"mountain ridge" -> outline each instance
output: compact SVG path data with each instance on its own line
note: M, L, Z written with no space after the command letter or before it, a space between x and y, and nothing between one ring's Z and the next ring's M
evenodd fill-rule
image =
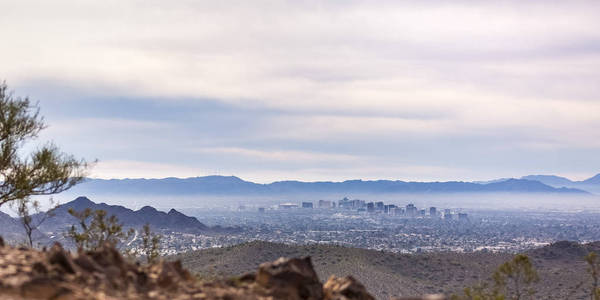
M586 179L578 181L576 180L572 180L568 178L560 176L549 174L528 175L520 178L521 179L532 180L536 180L544 183L547 182L546 184L551 183L557 184L561 183L578 184L583 184L587 183L594 184L600 184L600 173Z
M573 188L557 188L535 180L519 179L509 179L504 181L485 183L458 181L434 182L423 182L392 180L348 180L339 182L327 181L306 182L291 180L274 182L266 184L255 183L233 176L224 176L213 175L204 177L149 179L88 179L83 183L75 187L75 191L84 194L137 194L160 195L170 194L177 195L193 195L197 194L218 195L278 195L294 193L343 193L354 192L377 193L475 193L498 192L521 193L569 193L586 194L586 191Z
M588 178L583 180L577 181L572 180L568 178L554 175L529 175L521 177L520 179L535 180L556 188L560 188L562 187L579 189L598 194L600 191L600 173Z
M145 206L138 210L134 210L118 205L111 205L104 203L96 203L81 195L74 200L63 204L53 211L54 215L46 220L39 229L42 231L56 231L76 223L76 219L67 212L72 208L77 211L81 211L87 208L94 210L105 210L108 215L115 215L125 227L140 228L147 223L155 230L169 230L187 232L199 232L211 229L194 217L187 216L182 213L172 209L168 212L160 211L150 206ZM40 217L45 213L40 213L33 216L35 219Z

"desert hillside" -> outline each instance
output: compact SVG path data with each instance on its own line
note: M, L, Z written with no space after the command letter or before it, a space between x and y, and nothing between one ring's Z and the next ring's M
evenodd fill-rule
M210 249L190 252L169 258L180 259L184 267L204 278L231 276L255 270L261 262L274 260L280 257L297 257L308 256L312 257L316 272L321 279L325 279L334 274L341 276L351 275L365 285L368 291L379 299L387 299L391 296L410 296L437 293L449 294L462 291L464 287L473 285L483 280L487 280L500 264L512 258L512 254L483 252L471 253L431 253L416 255L406 255L370 250L328 245L306 245L298 246L256 241L231 247ZM590 250L598 251L600 247L597 243L584 245L571 242L558 242L552 245L533 250L527 253L531 256L542 280L537 284L538 296L547 299L577 299L586 295L589 278L583 258Z

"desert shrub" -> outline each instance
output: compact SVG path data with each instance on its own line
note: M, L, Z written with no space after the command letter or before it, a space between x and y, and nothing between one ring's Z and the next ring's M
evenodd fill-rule
M153 233L151 231L149 224L145 224L143 227L142 241L141 250L142 254L146 259L147 263L150 264L154 263L160 255L160 242L161 236Z
M131 228L128 232L123 231L123 224L121 224L116 216L112 215L108 217L106 210L95 210L93 211L89 208L79 212L71 208L68 212L77 219L78 224L71 226L65 236L73 241L77 248L83 250L95 250L105 245L116 247L121 246L126 240L130 238L134 231Z
M495 284L495 288L505 292L506 298L511 299L519 300L527 296L531 297L536 292L533 288L532 285L539 280L538 274L530 260L529 257L523 254L518 254L510 261L503 263L496 271L493 276Z
M452 295L450 299L453 300L506 300L505 296L492 291L486 283L485 283L471 287L468 287L463 290L463 296L456 295Z
M515 300L519 300L527 298L532 299L536 291L533 286L539 279L538 274L528 256L522 254L518 254L511 260L506 262L499 266L492 276L493 281L493 285L489 286L486 282L472 287L464 288L462 296L456 295L452 295L451 300L503 300L508 299Z
M51 143L47 144L27 153L28 147L24 148L25 144L36 139L41 131L47 126L39 113L39 107L31 102L28 97L18 97L8 90L6 83L0 81L0 207L4 204L17 204L18 213L27 235L27 246L33 247L32 232L44 221L39 218L35 219L30 215L30 211L39 212L39 203L32 200L31 196L39 196L56 194L66 190L81 182L84 178L88 165L84 160L79 160L70 155L60 152L59 148Z
M591 251L585 258L585 259L588 264L588 273L590 274L592 283L590 290L590 299L595 300L600 300L600 289L598 285L599 283L600 262L596 253Z

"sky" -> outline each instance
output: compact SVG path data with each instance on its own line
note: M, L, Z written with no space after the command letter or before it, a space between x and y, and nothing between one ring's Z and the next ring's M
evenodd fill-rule
M148 178L204 176L212 174L233 175L256 182L287 180L393 179L422 181L479 180L535 174L556 174L582 180L600 171L600 1L184 1L88 1L0 0L0 76L16 94L37 101L49 126L35 143L51 141L78 157L98 161L89 176L101 178Z

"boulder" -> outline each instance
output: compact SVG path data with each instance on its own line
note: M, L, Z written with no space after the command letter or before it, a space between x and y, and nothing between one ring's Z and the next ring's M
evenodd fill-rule
M260 264L256 279L256 283L261 287L267 290L276 299L287 299L291 300L300 299L307 299L316 300L323 299L323 292L322 285L313 267L310 257L303 258L280 258L274 262Z
M369 294L364 286L354 278L352 276L342 277L337 277L334 275L332 275L323 286L324 296L324 300L376 300L373 296Z

